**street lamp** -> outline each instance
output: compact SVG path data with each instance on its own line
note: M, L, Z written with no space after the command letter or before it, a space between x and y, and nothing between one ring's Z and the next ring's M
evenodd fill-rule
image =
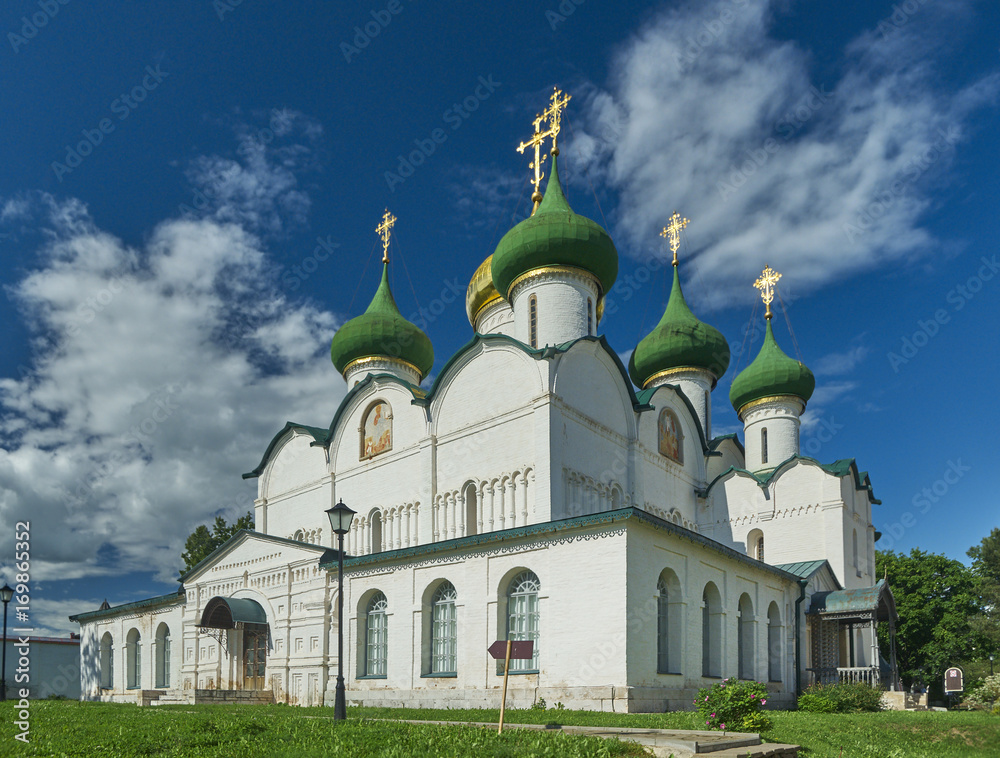
M344 637L343 620L343 571L344 549L344 536L349 530L351 522L355 512L343 503L341 499L336 505L326 511L334 534L338 535L338 606L337 610L338 626L338 671L335 700L334 720L346 720L346 697L343 670L343 641Z
M11 600L15 590L5 583L0 590L0 599L3 603L4 609L3 643L2 658L2 664L0 664L0 701L6 701L7 697L6 688L6 654L7 632L7 612L8 604Z

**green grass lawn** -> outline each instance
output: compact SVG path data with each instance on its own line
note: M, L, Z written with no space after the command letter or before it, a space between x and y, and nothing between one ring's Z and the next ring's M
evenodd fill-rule
M14 703L0 703L0 756L99 756L110 758L137 758L141 756L256 757L382 756L404 758L427 756L643 756L639 745L559 734L510 730L500 736L488 729L431 725L421 726L372 720L376 718L496 722L498 710L437 710L350 708L347 723L333 723L331 709L278 706L171 706L140 708L136 706L65 701L32 702L30 742L27 746L13 740ZM849 715L770 712L776 726L763 737L769 741L801 744L803 758L842 758L865 758L970 758L1000 756L1000 718L981 712L921 713L897 712ZM507 722L693 729L699 728L695 714L688 712L661 714L617 714L548 709L507 711Z

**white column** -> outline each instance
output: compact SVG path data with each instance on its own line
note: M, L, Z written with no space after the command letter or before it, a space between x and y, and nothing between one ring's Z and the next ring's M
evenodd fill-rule
M457 526L457 530L456 537L464 537L466 534L466 525L465 500L464 491L456 496Z
M521 512L521 522L522 526L526 526L528 523L527 487L527 475L522 472L520 479L520 488L519 488Z

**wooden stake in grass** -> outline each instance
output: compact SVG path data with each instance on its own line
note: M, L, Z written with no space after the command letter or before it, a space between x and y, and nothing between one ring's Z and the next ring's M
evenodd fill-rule
M511 645L512 641L508 639L506 646L506 651L504 667L504 677L502 689L502 696L498 731L498 735L502 733L504 721L506 696L508 680L510 655L511 655Z

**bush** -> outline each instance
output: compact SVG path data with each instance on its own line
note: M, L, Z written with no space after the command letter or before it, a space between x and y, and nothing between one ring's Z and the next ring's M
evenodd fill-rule
M838 713L877 712L885 709L882 701L883 690L860 683L840 683L831 685L813 684L798 698L798 708L803 711L817 713Z
M764 683L726 679L710 687L701 689L694 703L701 720L710 728L732 731L741 731L760 732L769 730L772 726L772 720L760 710L767 701L767 689Z
M965 704L974 708L988 710L993 709L995 713L994 705L1000 706L1000 674L996 674L991 676L987 676L979 687L970 690L964 701Z

